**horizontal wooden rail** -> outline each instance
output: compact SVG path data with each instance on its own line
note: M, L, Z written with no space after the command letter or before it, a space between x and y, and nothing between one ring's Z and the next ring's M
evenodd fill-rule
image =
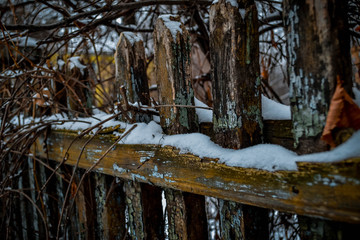
M217 159L203 159L191 154L180 154L178 150L172 147L161 147L157 145L127 145L119 144L97 165L96 171L125 179L129 179L147 183L162 187L176 189L187 192L235 201L246 204L304 215L317 216L337 221L342 221L352 223L360 223L360 158L349 159L335 163L320 163L302 162L298 163L298 171L282 171L270 172L262 170L236 167L231 167L217 163ZM38 156L58 161L62 161L67 148L77 135L68 133L53 131L47 139L48 153L42 148L44 139L40 138L36 144ZM87 146L80 160L79 167L86 169L93 165L114 142L108 137L98 137L91 141ZM88 140L83 138L75 141L69 151L69 157L65 164L74 165L84 144Z

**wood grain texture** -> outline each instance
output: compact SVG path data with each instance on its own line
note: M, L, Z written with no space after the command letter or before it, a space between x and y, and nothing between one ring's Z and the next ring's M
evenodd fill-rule
M260 78L259 55L258 28L257 11L253 1L246 1L251 4L242 10L246 11L244 18L241 15L238 7L233 6L229 1L221 0L210 7L210 55L212 66L213 105L214 141L224 147L237 149L247 147L261 142L262 123L261 110Z
M155 145L118 145L99 164L96 171L126 179L137 180L141 182L150 183L163 188L171 188L202 195L211 196L250 205L311 216L318 216L333 220L356 223L360 223L360 158L350 159L335 163L314 163L308 162L298 163L298 171L283 171L271 172L255 169L232 167L217 163L217 159L202 159L191 154L179 154L179 150L172 147L162 147ZM80 167L87 169L111 146L112 140L104 138L92 140L86 149L80 160ZM49 158L58 161L62 160L66 149L75 136L68 134L53 132L48 138L48 148ZM81 139L76 141L70 149L67 164L73 165L86 139ZM37 147L37 155L46 157L40 138ZM147 159L146 163L141 166L143 159Z
M180 21L180 17L170 16L168 19L159 17L156 23L154 34L154 55L155 71L158 87L159 101L160 105L189 105L194 106L194 93L191 80L190 57L191 46L190 41L190 36L184 25ZM159 109L160 117L160 124L166 134L173 134L189 132L193 132L198 130L198 125L197 116L194 108L178 107L163 107ZM169 27L174 25L180 27L176 30ZM172 34L172 31L176 31L176 36Z

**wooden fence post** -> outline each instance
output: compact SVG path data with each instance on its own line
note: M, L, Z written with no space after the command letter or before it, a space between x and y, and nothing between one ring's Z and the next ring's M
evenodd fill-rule
M119 88L119 98L125 110L131 110L126 108L127 104L132 103L139 103L143 105L149 105L149 91L146 73L145 62L146 64L143 42L140 35L128 32L123 32L120 37L115 56L116 70L116 81ZM130 230L131 239L164 239L164 225L161 201L161 189L134 181L125 181L124 186L126 197L126 202L128 214L128 226ZM149 115L132 112L130 116L134 122L150 122ZM129 121L124 118L123 120Z
M210 53L212 68L212 76L214 103L214 113L213 117L214 131L214 141L225 148L244 148L262 142L262 127L260 84L259 49L258 21L257 10L254 1L232 1L220 0L211 6L210 15ZM269 235L268 224L268 210L224 200L220 200L221 235L223 239L267 239Z
M239 11L239 7L231 5L230 1L220 0L219 2L212 5L210 15L210 45L211 49L210 53L212 68L212 78L214 102L214 113L213 117L214 129L214 141L227 148L244 148L261 142L262 123L260 86L258 32L257 13L255 4L250 4L251 1L247 1L246 13L243 19Z
M287 34L287 43L290 98L293 126L293 134L299 153L307 153L327 150L325 144L319 140L325 124L330 101L335 89L338 75L344 82L344 88L351 94L352 81L351 72L350 44L347 20L346 1L336 0L313 0L305 2L296 0L286 0L284 3L284 21Z
M175 134L195 132L198 131L198 122L196 113L194 108L187 108L183 105L188 105L194 106L194 93L192 87L190 75L190 50L189 33L181 22L179 17L168 15L162 15L157 20L154 32L154 38L155 54L154 58L155 66L155 73L159 90L159 97L160 105L169 105L160 109L160 123L162 127L167 134ZM205 197L202 196L170 189L166 189L165 194L167 205L169 239L208 239L208 234L206 225L207 221L205 209ZM182 105L178 107L174 105Z
M154 32L154 44L155 52L154 56L155 68L155 74L159 91L159 99L160 105L187 105L194 106L194 92L192 86L190 75L190 53L191 49L189 33L181 23L180 18L170 15L162 15L157 20ZM160 117L160 123L166 134L174 134L198 131L198 125L197 116L194 108L178 107L175 106L171 107L167 106L159 109Z
M124 187L126 195L126 202L128 214L128 226L132 239L164 239L164 228L162 211L161 198L161 188L153 187L149 185L140 183L135 181L125 181Z
M96 233L98 239L123 239L126 234L125 223L125 198L123 190L123 181L117 181L113 177L98 173L93 173L95 181L95 196L97 216L97 220Z
M123 32L120 36L115 55L116 73L116 78L115 91L118 95L117 97L125 110L128 103L139 103L143 105L149 105L150 101L148 84L146 72L146 63L145 52L141 35L130 32ZM135 119L134 120L138 122L149 122L151 119L146 115L137 113L133 114ZM121 92L125 90L125 94ZM127 99L124 99L125 95Z

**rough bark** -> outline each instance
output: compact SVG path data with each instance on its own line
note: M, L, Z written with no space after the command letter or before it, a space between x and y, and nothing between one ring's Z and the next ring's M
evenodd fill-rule
M242 217L241 205L235 202L223 200L221 199L219 200L220 214L220 223L221 235L222 239L244 239L243 234L241 230L241 215Z
M128 226L130 233L130 237L133 239L164 239L164 225L162 212L161 197L161 190L155 187L154 187L134 181L127 181L124 186L126 195L126 201L128 216Z
M130 234L131 239L144 239L145 237L145 228L143 218L143 211L141 203L141 190L140 183L133 181L127 181L124 183L124 187L126 196L126 201L128 218L128 222L127 222Z
M159 92L159 101L161 105L194 105L194 93L190 76L191 72L190 65L190 38L188 32L180 21L180 18L170 15L163 15L158 18L154 32L154 42L155 52L154 57L155 67L155 71ZM191 132L196 132L198 128L197 116L194 108L178 107L175 106L171 107L160 107L160 123L166 134L173 134Z
M351 72L350 46L346 10L347 6L346 1L336 0L310 0L305 2L296 0L286 0L284 3L284 21L287 34L287 43L290 97L293 126L293 132L296 146L304 153L322 151L326 149L326 145L319 141L325 123L330 101L335 89L337 75L344 81L344 86L348 93L352 94L351 89L352 85Z
M261 112L260 81L258 29L257 12L255 4L249 0L245 6L246 12L243 20L239 8L224 0L220 0L219 2L211 6L210 17L210 42L211 50L210 54L212 67L212 76L214 103L214 112L213 119L215 136L214 141L228 148L243 148L261 142L262 122Z

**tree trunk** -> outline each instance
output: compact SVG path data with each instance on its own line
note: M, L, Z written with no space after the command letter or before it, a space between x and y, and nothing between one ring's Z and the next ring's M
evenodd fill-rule
M120 36L115 55L116 74L115 92L123 110L127 111L128 118L120 117L121 121L128 121L129 117L134 122L150 122L151 118L145 114L133 111L129 105L137 103L141 105L149 105L150 101L148 84L146 72L146 63L145 52L141 35L130 32L123 32Z
M286 0L284 3L284 17L285 27L287 34L287 44L290 94L290 99L292 115L294 139L300 153L306 153L322 151L327 149L324 142L320 142L320 137L326 122L326 118L329 107L330 101L335 89L337 76L343 81L345 89L351 94L352 81L351 72L350 46L347 19L347 1L335 0L312 0L304 2L297 0Z

